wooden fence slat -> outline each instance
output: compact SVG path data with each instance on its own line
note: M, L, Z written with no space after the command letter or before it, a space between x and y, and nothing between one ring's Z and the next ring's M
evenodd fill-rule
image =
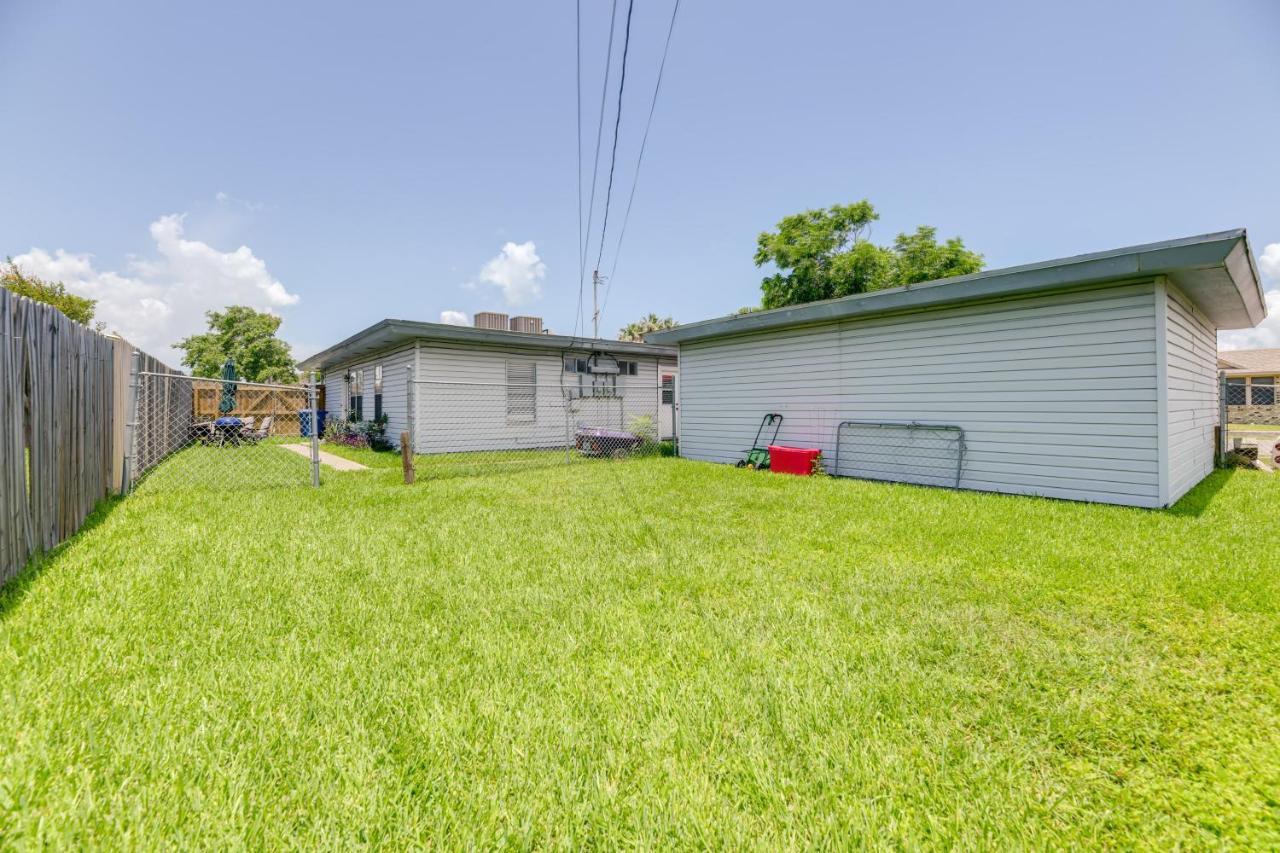
M217 418L222 384L216 380L192 380L143 352L137 355L140 372L181 376L182 380L139 382L134 448L124 448L125 425L135 417L127 408L133 347L122 339L105 336L76 323L52 307L20 297L0 287L0 585L20 571L33 554L56 546L77 531L102 498L119 490L124 456L133 453L134 478L184 444L190 432L180 424ZM306 387L240 385L234 416L273 417L273 433L298 434L299 412L309 407Z
M52 548L76 532L101 499L112 493L118 481L119 451L123 449L116 437L126 418L118 399L126 394L128 375L117 370L117 349L128 347L125 342L102 335L71 320L51 306L20 297L0 287L0 584L19 572L34 553ZM149 367L169 372L168 368L147 356Z

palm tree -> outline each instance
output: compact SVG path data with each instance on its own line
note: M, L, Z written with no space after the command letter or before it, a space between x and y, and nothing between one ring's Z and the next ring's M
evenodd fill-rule
M669 316L662 319L652 312L638 321L628 324L619 331L619 340L637 342L642 342L645 334L677 326L678 322Z

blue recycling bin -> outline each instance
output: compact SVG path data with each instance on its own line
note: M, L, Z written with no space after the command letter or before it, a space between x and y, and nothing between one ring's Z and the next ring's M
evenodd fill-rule
M302 437L311 437L311 414L310 410L302 410L298 412L300 423L300 432ZM318 434L323 436L327 414L325 410L317 410Z

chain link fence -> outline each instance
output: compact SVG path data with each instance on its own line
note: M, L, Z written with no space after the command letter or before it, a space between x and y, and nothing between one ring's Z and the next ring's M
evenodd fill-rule
M843 421L837 428L835 455L830 473L840 476L938 486L959 487L962 478L965 453L964 431L959 426L902 422Z
M673 442L661 438L670 435L670 404L664 409L662 387L615 382L583 384L520 382L489 383L485 382L412 381L413 441L416 477L429 479L561 465L611 461L675 454Z
M134 371L133 418L125 439L129 450L122 490L233 489L302 486L315 483L317 473L311 441L303 435L313 402L313 389L305 385L280 385L198 378L168 373Z

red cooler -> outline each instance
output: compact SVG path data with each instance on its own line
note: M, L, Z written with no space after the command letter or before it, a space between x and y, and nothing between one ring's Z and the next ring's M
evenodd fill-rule
M770 469L775 472L793 474L805 476L812 474L814 461L820 454L820 449L814 448L802 448L773 445L769 445L770 463Z

